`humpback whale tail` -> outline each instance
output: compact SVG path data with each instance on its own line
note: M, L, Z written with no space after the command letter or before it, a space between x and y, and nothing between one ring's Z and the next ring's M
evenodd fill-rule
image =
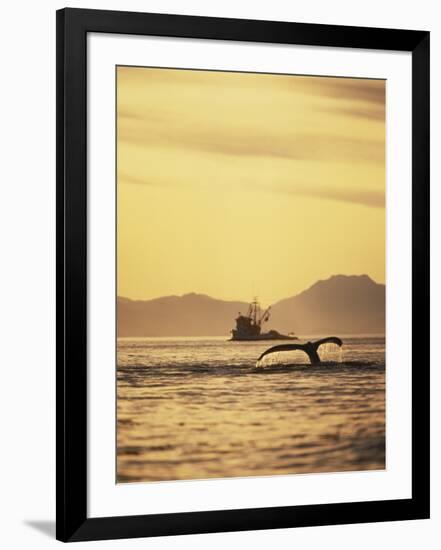
M285 344L273 346L262 353L258 360L259 361L264 357L269 354L278 352L287 351L300 350L305 352L308 356L312 365L321 363L320 357L318 353L318 349L322 344L333 343L341 347L344 344L340 338L332 336L318 340L314 342L308 341L307 343L303 344L296 343L292 344Z

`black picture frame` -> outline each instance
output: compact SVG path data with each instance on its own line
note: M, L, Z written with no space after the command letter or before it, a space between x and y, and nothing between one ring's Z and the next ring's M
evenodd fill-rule
M57 318L57 413L56 432L57 473L56 538L62 541L77 541L295 527L429 518L429 33L424 31L350 27L297 23L93 10L68 8L57 12L57 154ZM182 513L96 518L87 518L87 192L86 39L89 32L241 41L335 47L406 51L412 54L412 393L412 496L410 499Z

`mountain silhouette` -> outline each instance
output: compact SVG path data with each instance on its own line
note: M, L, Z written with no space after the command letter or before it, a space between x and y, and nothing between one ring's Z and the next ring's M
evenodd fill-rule
M375 283L368 275L355 276L335 275L326 280L316 282L311 287L297 295L281 300L272 306L271 317L264 330L275 329L283 333L294 332L300 337L304 334L315 334L334 333L338 334L363 333L385 333L385 285ZM118 337L137 336L205 336L224 335L228 337L231 329L235 326L235 318L239 312L246 313L248 309L248 302L219 300L202 294L191 293L180 296L169 296L144 301L118 297L117 303Z
M282 331L294 331L300 334L320 334L335 333L339 334L358 333L385 333L385 285L376 283L367 275L355 276L335 275L326 280L319 281L298 295L280 301L273 306L273 321L279 325Z
M201 336L228 335L230 330L234 325L234 320L239 311L246 313L249 305L245 302L239 302L218 300L202 294L191 293L180 296L168 296L146 301L135 301L125 298L118 298L117 306L118 336Z

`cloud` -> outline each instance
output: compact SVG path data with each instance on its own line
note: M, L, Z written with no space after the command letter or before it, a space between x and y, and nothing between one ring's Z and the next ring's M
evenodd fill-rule
M118 78L118 141L146 147L160 145L234 156L269 156L278 158L332 161L344 159L350 162L373 162L384 163L384 124L377 124L384 121L384 81L315 77L295 77L202 71L122 68Z
M385 130L384 121L385 81L373 80L315 77L296 77L183 70L118 68L118 164L123 173L119 174L119 182L162 186L203 185L240 185L243 189L273 191L354 203L379 208L384 207L385 153Z
M147 148L125 144L120 146L120 157L125 168L119 175L118 183L123 184L130 183L154 185L157 190L169 190L176 189L179 193L187 189L193 193L210 189L214 195L221 189L228 194L231 190L240 190L251 194L256 193L284 194L294 199L298 196L307 196L314 199L327 199L337 201L350 202L378 208L384 207L384 189L382 185L383 176L381 168L361 173L356 165L352 165L342 162L331 163L258 156L253 157L224 155L218 152L201 154L198 150L185 150L177 146L173 149L169 147ZM149 176L141 177L137 174L145 174Z
M382 79L350 78L335 76L322 76L287 74L222 71L209 70L119 66L118 71L118 77L119 87L126 86L133 88L158 87L171 86L184 88L211 88L226 91L230 88L240 88L249 93L257 89L264 94L268 92L275 93L290 92L296 94L301 93L337 99L344 101L363 101L380 105L385 103L385 91L386 81Z
M315 95L329 100L327 106L321 108L322 112L359 117L373 121L378 121L384 123L385 118L386 94L385 80L360 79L338 78L325 78L321 77L304 80L300 84L299 89L306 93Z
M358 101L380 106L385 104L385 80L375 79L342 78L324 77L317 77L313 78L309 77L299 81L300 86L307 92L341 101ZM294 80L292 86L297 86Z
M118 170L117 176L118 178L118 182L121 183L125 183L139 185L155 185L156 183L157 182L150 181L145 177L133 175L126 172L122 172Z
M345 159L349 162L367 161L372 162L384 162L384 145L382 141L367 138L346 136L335 134L313 134L313 127L308 134L294 129L290 132L275 132L255 124L254 129L242 127L232 129L221 127L217 128L190 125L185 121L171 120L167 117L154 119L142 119L123 121L119 124L118 135L120 142L126 142L141 146L150 146L155 145L176 147L223 155L246 156L265 156L292 159L304 159L329 161Z
M341 114L350 116L363 118L372 121L376 121L384 123L385 119L385 105L377 107L371 108L361 106L363 107L354 107L350 108L340 107L336 107L325 109L323 109L327 112L337 112Z
M295 185L292 189L276 187L275 191L293 195L300 195L322 199L326 199L359 204L369 207L380 208L385 208L385 196L383 191L379 190L375 190L339 188L338 186L327 186L315 184L313 185Z

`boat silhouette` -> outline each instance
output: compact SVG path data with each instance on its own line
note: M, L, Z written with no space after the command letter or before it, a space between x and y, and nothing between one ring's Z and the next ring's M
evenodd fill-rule
M231 330L231 341L249 341L272 340L298 340L296 336L291 334L287 335L282 334L275 330L270 330L267 332L262 332L262 324L268 321L270 317L270 312L271 306L262 312L262 310L256 297L249 306L247 314L243 315L239 312L239 316L235 319L236 323L236 328Z

